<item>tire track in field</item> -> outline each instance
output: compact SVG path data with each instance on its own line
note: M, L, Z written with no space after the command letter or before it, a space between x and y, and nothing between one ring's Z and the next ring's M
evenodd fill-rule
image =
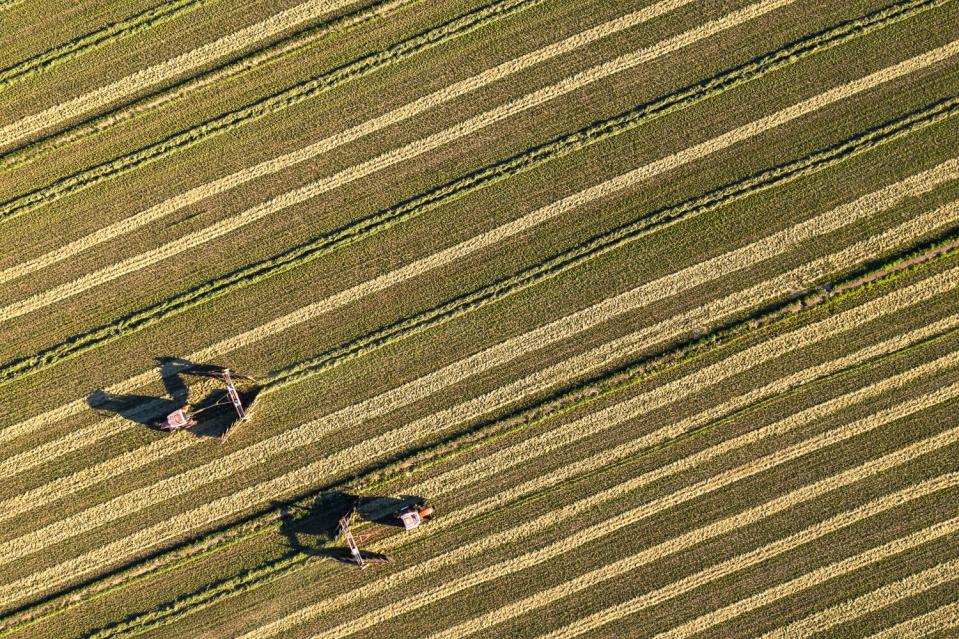
M692 485L614 516L558 541L477 572L428 589L315 635L314 638L347 636L469 589L549 561L659 513L855 436L874 429L896 418L931 407L913 400L873 416L827 432ZM954 429L789 493L771 501L679 536L561 584L433 635L434 639L464 637L556 601L573 593L703 542L757 522L887 469L901 465L917 456L959 441L959 429ZM878 499L856 510L864 519L908 500L959 485L958 473ZM563 509L565 516L549 513L543 516L569 518L570 514L586 512L601 503L633 492L633 479ZM845 513L806 530L836 530L830 526L843 521L851 522ZM950 392L940 393L940 402L959 395L959 384L955 384ZM926 401L934 399L928 395L921 398ZM608 608L609 614L621 607Z
M760 639L766 639L805 636L827 631L835 626L866 615L956 579L959 574L959 559L953 559L887 584L866 594L848 600L811 615L791 624L765 634ZM693 633L682 634L683 630L700 631L734 618L759 607L821 584L829 580L886 559L900 552L892 542L808 573L792 580L697 619L655 638L689 636Z
M767 0L670 40L671 47L657 45L615 58L447 128L284 194L150 251L142 253L0 309L0 323L62 301L195 248L273 214L396 165L405 163L517 115L614 75L627 71L658 57L758 17L795 0ZM916 71L959 52L959 41L938 51L909 61L902 71L891 67L862 86L814 101L794 115L771 123L765 127L743 127L743 131L716 146L714 152L814 111L888 81ZM672 167L664 161L661 169L650 171L650 175L656 175ZM702 150L697 149L690 157L701 157Z
M84 120L59 132L55 132L0 155L0 171L10 170L31 162L68 145L77 143L91 136L103 133L120 124L175 101L212 84L241 76L259 67L267 65L311 47L333 34L342 34L372 21L384 18L422 0L378 0L374 3L341 16L308 26L288 36L241 56L194 75L168 83L162 88Z
M67 42L0 70L0 91L33 76L41 74L66 62L109 44L156 26L197 9L216 0L167 0L137 14L110 24L93 32L82 35Z
M82 533L199 487L206 483L227 477L244 468L263 462L271 456L314 441L334 431L349 427L362 421L362 413L353 406L180 474L173 478L133 491L27 534L0 544L0 562L4 565ZM353 469L358 465L394 452L448 427L444 420L462 408L457 407L415 421L326 456L276 478L250 486L167 520L167 532L150 537L150 546L177 535L178 527L186 527L185 532L241 512L265 499L275 498ZM925 280L763 344L751 351L744 370L748 370L758 361L764 361L845 331L877 318L915 305L959 284L959 268L930 277ZM134 547L144 542L139 532L106 546L115 548L127 543ZM110 557L122 557L145 549L140 547ZM157 525L147 530L164 527Z
M83 170L5 202L0 207L0 222L111 178L127 173L141 166L258 119L275 113L335 87L404 61L418 54L539 4L546 0L494 0L493 2L376 53L357 59L350 63L233 111L221 114L201 124L171 135L165 139L101 164Z
M140 615L101 629L95 636L104 639L134 631L139 632L170 624L198 611L306 567L312 564L305 556L294 556L256 567L238 577L180 598L175 604L155 608ZM534 494L593 473L641 453L642 448L635 440L567 465L459 510L448 511L428 528L430 536ZM835 411L872 398L932 373L940 372L959 363L959 353L953 353L844 396L817 411L804 411L801 415L713 447L695 457L701 462L753 443L771 434L780 435ZM531 455L527 440L403 489L410 494L430 494L437 498L488 478L518 464L551 452L555 440L544 435L535 437L545 447ZM329 598L270 625L275 633L288 632L291 628L360 596L371 596L407 579L397 576L388 583L379 581L344 595ZM925 327L836 361L807 369L800 384L805 385L842 372L852 359L875 361L903 351L890 349L904 339L919 338L927 331ZM383 542L380 549L395 548L403 544L403 537L392 537ZM564 434L571 429L563 426L550 432L557 439L571 440ZM728 401L725 419L734 414L740 404ZM432 571L432 567L418 563L416 576ZM608 421L616 416L594 413L594 421ZM598 432L596 425L580 420L594 432ZM429 565L438 567L445 565L445 559ZM664 476L647 474L649 481ZM712 423L711 428L724 421L720 419ZM883 352L877 355L875 349L880 348Z
M924 376L943 371L959 362L959 353L953 352L934 361L801 412L756 430L712 446L690 456L638 476L629 490L638 490L657 481L686 472L721 456L756 444L768 438L786 434L824 417L887 392ZM540 533L557 522L544 516L542 525L531 527L520 526L517 533L502 533L493 546L482 544L453 557L445 554L417 564L416 568L406 570L300 610L272 624L258 636L267 636L289 632L294 626L354 603L361 598L370 597L409 582L413 577L430 573L455 561L460 561ZM634 440L568 465L443 516L432 523L429 532L431 536L552 486L557 486L576 477L588 475L635 455L648 447L645 442ZM525 441L516 445L414 485L404 492L441 496L491 477L515 465L510 458L514 454L523 461L549 453L549 448L531 455ZM620 415L618 410L598 412L577 421L596 432L606 427L588 423L616 419L617 425L646 413L640 405L633 404L630 414ZM401 535L377 545L379 550L395 549L406 541ZM564 426L536 439L547 439L552 432L562 439ZM836 362L830 368L841 369L844 364ZM903 335L886 342L898 343ZM471 479L467 467L476 475ZM505 464L496 463L498 459L506 460ZM690 418L699 422L698 415Z
M937 184L959 176L959 162L949 162L909 178L744 247L664 277L545 327L481 352L379 397L377 401L345 409L369 418L424 397L450 385L609 320L631 309L645 306L777 256L799 245L865 218L933 188ZM845 269L959 219L959 201L918 217L867 240L817 260L716 303L712 303L640 331L483 396L478 414L486 413L512 401L516 396L543 391L560 379L575 377L577 373L600 366L611 358L680 336L694 325L738 312L761 300L786 295L797 281L808 281L824 274L829 269ZM170 441L166 438L30 490L0 503L0 522L191 447L198 440L181 438ZM47 444L0 462L0 476L23 473L35 464L50 462ZM66 447L59 443L57 447L62 455ZM582 316L590 317L584 324Z
M870 635L868 639L899 639L903 637L912 637L916 638L929 636L934 633L959 628L959 603L945 605L937 609L903 622L874 634Z
M389 112L303 148L265 161L214 181L197 187L108 226L46 254L0 271L0 284L18 278L74 256L95 246L131 232L183 208L251 181L275 173L406 120L445 103L556 57L572 52L599 40L636 26L691 2L693 0L667 0L602 24L503 63L467 79L457 82Z
M628 615L661 603L728 575L756 565L802 546L840 529L901 505L906 502L943 490L954 488L959 484L959 475L950 474L877 499L855 510L847 511L816 525L745 554L717 564L665 587L582 619L555 632L542 635L542 639L561 637L575 637L609 624ZM959 528L959 517L940 522L877 548L876 556L893 556L954 534ZM555 589L559 596L569 596L571 588L582 589L586 581L597 583L605 580L601 574L588 573L589 580L582 578ZM614 577L624 573L628 564L635 568L641 565L626 560L609 565ZM436 638L448 636L439 633Z
M352 3L357 0L306 0L306 1L212 42L129 75L121 79L32 115L24 117L10 124L0 127L0 148L7 148L42 131L77 118L89 111L100 108L148 89L156 84L193 71L224 57L241 51L255 42L275 37L308 21L317 19ZM193 0L184 4L201 4Z
M0 385L56 364L66 359L129 334L219 296L306 263L336 249L423 214L438 206L599 141L626 131L648 120L689 105L693 96L704 99L839 42L879 26L864 19L849 24L861 26L851 34L832 31L822 34L825 40L817 39L800 41L694 86L561 137L452 181L405 202L319 237L291 250L206 282L166 300L25 357L0 366ZM921 114L917 113L798 161L784 165L701 197L701 212L709 210L709 196L715 206L813 172L955 114L959 100L932 106ZM693 211L694 201L690 200L678 206L656 212L649 221L649 226ZM280 328L278 321L268 325Z

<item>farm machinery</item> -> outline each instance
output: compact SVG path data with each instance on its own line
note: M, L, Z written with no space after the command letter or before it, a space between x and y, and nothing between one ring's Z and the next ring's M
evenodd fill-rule
M361 570L365 569L371 559L378 561L389 561L389 557L364 555L358 545L363 539L352 533L351 522L357 517L355 508L339 519L338 528L339 537L345 541L349 550L350 558ZM406 531L412 530L420 526L426 518L432 515L434 511L433 506L422 505L406 506L394 514L394 521L399 521Z
M196 409L186 404L168 414L158 425L160 429L173 433L189 429L198 423L197 416L201 413L227 405L232 405L237 417L234 423L248 421L255 393L245 400L237 389L235 380L241 379L256 383L254 379L248 376L236 373L228 368L199 372L193 374L219 379L225 386L225 394L200 408ZM224 437L230 432L231 428L227 428Z

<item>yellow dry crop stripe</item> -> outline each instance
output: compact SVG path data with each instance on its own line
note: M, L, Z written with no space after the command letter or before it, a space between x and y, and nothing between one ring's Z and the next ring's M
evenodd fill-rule
M0 221L5 221L41 206L114 177L125 174L147 164L268 115L274 114L335 87L404 61L418 54L544 2L547 0L497 0L391 46L381 51L370 54L235 110L219 115L201 124L171 135L165 139L109 161L83 170L5 202L0 207Z
M0 222L7 220L113 177L125 174L145 164L159 159L264 116L272 114L349 81L404 60L418 53L473 31L501 18L540 4L546 0L499 0L374 54L363 57L234 111L226 113L195 127L180 132L161 141L102 164L84 170L0 204ZM765 73L794 62L793 57L803 57L846 40L895 23L953 0L905 0L899 3L818 34L797 46L793 43L769 55L778 59L778 64L762 70L741 67L733 71L746 76L741 79L722 76L722 83L715 79L712 87L691 86L690 91L697 91L703 88L712 96L752 78L751 73ZM772 64L771 60L760 58L751 64L763 67ZM684 100L685 95L673 94L675 100ZM659 109L666 109L671 105L663 104Z
M110 129L213 83L239 77L268 64L274 63L314 45L331 35L345 33L375 20L384 18L422 0L381 0L349 13L304 28L276 42L272 42L241 57L233 59L193 76L189 76L166 87L84 120L62 131L47 134L18 148L0 154L0 172L13 169L41 158L54 151Z
M704 337L688 346L679 345L651 360L644 360L571 389L568 393L576 398L575 407L581 406L693 360L701 354L700 349L719 348L775 323L799 318L800 313L786 312L782 309L773 309L741 320ZM107 637L133 630L135 634L167 623L222 600L263 585L304 564L310 557L292 554L250 569L242 574L211 585L169 604L102 629L93 637ZM801 314L819 304L833 304L851 297L874 286L887 284L908 273L913 273L952 254L943 252L943 248L955 245L953 237L910 253L892 258L871 270L809 292L810 302L801 307ZM804 389L889 360L910 351L925 347L954 335L958 332L953 330L940 335L929 337L903 348L826 375L794 387L784 395L766 399L717 419L685 436L692 437L714 429L734 418L754 409L800 392ZM525 426L555 417L574 406L548 399L542 406L528 409L536 418ZM385 479L375 476L381 471L374 471L372 480L360 477L342 487L352 492L383 486L407 473L398 471ZM257 534L273 521L273 516L261 516L259 527L244 537ZM0 632L0 636L35 622L39 619L33 618L26 622L14 625ZM611 468L634 462L642 453L610 464ZM601 388L601 393L583 393L581 388L587 385ZM311 503L315 496L311 495L291 503ZM407 468L408 459L394 462L398 468ZM855 288L843 289L849 281L856 283ZM593 476L602 471L594 471L576 481ZM633 377L623 380L623 370ZM504 416L500 421L510 420L510 416ZM499 430L495 421L490 427ZM420 467L414 464L411 468L415 471ZM526 497L520 503L534 497Z
M5 89L29 77L43 73L59 65L89 52L163 23L176 17L183 15L215 0L169 0L117 22L108 25L96 31L88 33L15 64L0 71L0 91Z
M309 557L291 554L250 569L234 577L210 585L170 603L137 616L101 629L92 636L101 638L135 634L165 625L225 599L273 581L312 562ZM648 453L634 455L582 476L578 476L564 484L578 483L629 463L635 463L638 458ZM502 516L502 509L515 508L518 504L510 503L481 518L485 519L489 516ZM913 345L900 351L889 353L880 359L887 359L917 346ZM557 490L557 485L541 490L543 494ZM827 376L836 378L845 371ZM537 494L521 501L541 496ZM476 525L474 519L469 525ZM932 340L924 340L925 345ZM782 396L774 399L781 400Z
M814 54L911 16L927 8L950 0L910 0L796 41L744 64L668 95L482 168L399 204L352 223L279 254L251 264L204 283L152 306L141 309L115 321L70 337L37 353L8 362L0 367L0 386L54 365L67 359L125 336L235 290L307 263L353 242L359 241L500 181L639 126L653 119L692 105Z
M264 393L286 386L382 347L399 339L428 329L537 284L671 224L708 212L753 194L822 170L931 123L959 112L959 97L931 106L849 140L801 159L772 168L672 207L649 214L589 240L508 277L353 340L333 350L282 370L266 378Z

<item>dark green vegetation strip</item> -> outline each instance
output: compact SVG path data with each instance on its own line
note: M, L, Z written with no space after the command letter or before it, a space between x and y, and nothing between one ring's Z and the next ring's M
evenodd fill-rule
M98 30L78 37L0 71L0 91L29 77L43 73L57 66L91 51L158 25L166 21L194 10L215 0L169 0L142 12L106 26Z
M738 67L720 73L708 79L605 120L598 121L578 131L559 137L434 188L411 199L366 217L286 251L200 284L165 300L93 329L70 337L41 351L0 365L0 386L53 366L67 359L116 340L233 291L300 266L351 243L368 238L394 225L408 221L468 194L582 149L594 143L628 131L654 119L705 100L746 82L756 79L806 57L891 24L948 0L907 0L796 41Z
M379 469L372 470L351 481L326 489L356 494L383 489L386 485L438 464L449 462L465 453L637 385L703 356L716 349L734 344L775 326L780 329L791 322L796 322L812 308L846 299L876 286L890 283L954 252L959 244L959 236L951 235L935 243L896 257L874 268L822 286L809 288L802 297L783 301L715 329L706 336L670 347L653 356L632 361L614 370L573 385L503 417L474 426L446 440L406 455ZM85 635L91 639L132 636L175 622L198 611L259 587L316 562L319 558L302 552L294 551L244 571L232 577L218 581L150 610ZM959 333L959 329L952 329L875 358L792 385L786 391L735 410L673 440L648 449L588 474L592 476L690 438L700 436L738 418L803 391L876 365ZM314 509L311 514L297 519L293 525L301 526L326 513L323 507L318 515L316 504L306 505L301 500L298 505ZM524 503L555 487L519 499ZM293 523L286 519L283 524L288 527Z
M240 76L260 67L280 60L335 35L344 33L376 20L384 18L410 5L424 0L382 0L347 14L309 26L279 41L268 44L241 57L231 60L198 75L189 77L104 113L96 115L61 132L53 133L19 148L0 155L0 171L14 168L35 160L59 149L105 131L211 84Z
M535 265L425 311L352 340L337 348L273 374L265 379L264 393L292 384L411 335L434 327L518 292L675 223L709 212L759 192L809 175L840 163L890 141L959 113L959 97L937 103L805 157L758 173L678 204L657 211L598 235Z
M171 135L165 139L109 161L86 169L8 201L0 205L0 221L4 221L104 181L130 172L147 164L263 117L271 115L343 84L404 61L418 54L484 27L498 20L545 2L545 0L496 0L491 3L393 45L381 51L370 54L238 109L217 116L201 124Z
M932 105L838 144L787 164L770 169L648 216L663 223L672 223L684 215L695 214L698 205L708 210L836 164L959 111L959 98ZM64 592L24 606L0 618L0 624L12 629L72 606L78 601L98 597L148 575L162 574L178 565L259 533L276 518L269 512L255 515L169 549L158 551L152 556ZM559 410L569 410L578 404L550 399L550 411L539 407L512 417L507 428L470 428L456 445L454 438L414 452L403 459L390 461L384 468L366 470L366 483L349 482L347 487L359 490L370 489L414 468L436 463L456 454L465 445L474 446L499 432L526 426ZM957 238L947 238L937 246L886 262L835 286L814 291L803 300L788 302L801 308L857 294L877 284L882 284L933 261L954 253L953 244ZM632 375L654 375L663 367L678 366L697 356L709 346L735 339L749 328L765 325L756 319L769 315L769 323L782 319L784 309L774 309L743 320L743 326L723 329L724 338L712 334L690 345L678 347L654 360L641 362L632 371ZM610 250L598 238L620 243L628 241L630 232L643 233L640 220L598 237L568 252L574 257L582 254L580 249L591 246L598 250ZM327 355L279 372L274 379L284 379L289 375L303 376L316 373L319 365L331 366ZM596 393L590 391L580 394L576 401L587 401ZM887 273L896 265L906 265L893 275ZM611 391L620 385L620 380L608 386Z

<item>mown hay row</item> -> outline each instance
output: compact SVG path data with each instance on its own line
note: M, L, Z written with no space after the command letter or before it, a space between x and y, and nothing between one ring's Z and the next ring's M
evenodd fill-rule
M769 436L779 436L831 413L870 399L927 375L940 372L959 363L959 351L845 395L764 428L716 445L678 462L644 474L646 485L733 451L756 443ZM104 639L135 630L139 632L168 624L239 594L249 591L311 564L307 556L295 555L254 567L241 574L98 631L91 638ZM533 439L543 448L536 450L525 441L408 487L405 492L432 495L437 498L491 477L511 467L553 451L555 439L569 439L565 431L596 432L618 425L607 412L602 411L577 420L578 425L563 426ZM640 454L644 447L634 440L611 449L566 465L462 508L444 512L444 516L430 525L427 535L433 535L540 492L597 472ZM275 634L288 631L294 626L364 597L368 597L405 582L412 574L407 573L378 581L303 609L269 626ZM850 356L808 369L800 374L806 384L840 373L850 365ZM895 354L905 338L911 343L927 334L925 327L874 346L882 348L879 357ZM421 576L447 564L450 558L445 557L418 564L414 574ZM404 536L395 536L378 545L380 550L395 549L405 542ZM857 352L856 362L876 356L875 347ZM726 404L727 416L740 408L740 402L733 401ZM622 420L634 418L643 411L639 406ZM953 324L959 324L959 316L954 316ZM765 386L772 390L776 383Z
M799 458L878 427L895 419L920 411L936 403L931 395L920 398L931 403L921 404L913 400L873 416L813 437L797 444L699 482L583 529L564 539L469 575L431 588L353 619L349 622L320 633L316 637L342 637L371 627L402 614L406 614L468 589L548 561L672 507ZM558 586L537 593L517 602L437 633L435 639L466 636L554 602L573 593L731 531L759 521L831 491L915 458L917 449L927 453L959 440L959 429L954 429L941 436L928 439L852 469L802 488L739 514L700 528L578 577ZM911 493L917 498L959 484L959 473L948 478L895 493L859 509L862 519L899 504ZM591 496L572 507L561 510L580 512L596 498ZM808 530L828 530L831 522L850 521L841 515ZM959 395L959 383L948 393L939 394L942 402Z
M630 310L647 305L783 253L788 248L868 216L907 197L923 193L954 177L957 163L950 161L752 244L643 285L493 347L354 407L354 413L370 416L422 398L462 379L515 359L525 353L586 330ZM641 331L494 392L478 400L482 404L474 408L486 412L520 394L536 392L579 371L592 369L614 356L648 347L653 339L673 339L692 328L747 309L760 301L787 295L797 282L813 280L837 269L845 269L907 243L922 234L954 220L955 206L947 206L909 221L893 229L717 302L711 303ZM9 477L104 438L126 423L121 417L115 417L0 461L0 476ZM71 480L61 479L28 495L39 498L42 493L58 499L69 486L82 487L99 477L104 478L133 469L162 455L163 441L145 448L142 458L132 452L81 472ZM576 194L559 202L562 208L578 201ZM604 191L598 184L598 191L586 190L580 195L596 195ZM21 508L34 503L24 497ZM173 453L188 445L169 447ZM10 503L11 511L20 511Z
M655 117L683 107L690 98L699 95L710 97L813 54L917 15L950 0L903 0L893 6L841 24L829 30L789 44L776 51L664 99L642 106L640 116ZM139 165L174 152L184 145L189 146L211 135L217 134L273 111L259 112L279 99L274 97L232 113L239 114L251 111L248 117L237 115L233 124L233 114L227 114L165 140L104 164L80 172L0 205L0 222L31 209L135 168ZM368 70L365 58L330 73L307 83L317 84L301 98L296 100L296 87L288 91L295 93L289 97L295 103L395 61L388 54L379 65L372 64ZM442 43L452 38L446 34L446 27L438 27ZM495 13L470 30L502 17ZM421 50L414 47L403 59ZM361 70L348 73L357 64ZM406 50L403 42L395 48ZM523 9L524 5L513 9L510 13ZM544 0L525 0L537 4ZM284 103L276 108L286 108Z
M127 18L107 25L95 31L83 35L10 66L0 71L0 91L33 76L41 74L66 62L119 40L159 25L171 19L188 13L216 0L166 0L159 4Z
M393 166L404 163L531 109L616 74L622 73L659 56L716 33L721 28L709 23L710 28L701 27L692 35L684 34L667 42L667 47L658 45L599 64L556 83L468 119L443 130L301 187L147 252L142 253L0 309L0 323L59 302L207 243L268 216ZM914 59L900 71L895 67L875 75L875 82L850 83L855 87L847 92L834 92L802 109L796 109L796 115L784 113L780 120L765 127L759 120L755 126L717 142L710 152L729 147L736 143L879 84L926 67L959 50L959 42L953 48L945 47L939 55L928 54ZM765 6L730 14L730 21L717 21L724 30L772 9ZM676 165L665 158L660 164L652 164L646 177L660 174ZM689 151L690 157L702 157L703 151L693 146ZM683 158L679 164L691 161Z
M959 572L959 559L953 559L887 584L875 590L833 606L763 635L761 639L783 638L810 635L820 632L825 632L838 625L855 619L954 580ZM772 602L890 557L901 551L891 544L886 544L811 572L676 628L668 633L657 635L656 639L685 636L682 630L705 629Z
M474 191L637 126L648 119L686 104L681 95L674 94L526 151L432 190L404 203L368 217L281 254L256 263L202 284L162 302L81 334L75 335L38 353L9 362L0 367L0 385L56 364L68 358L133 332L231 291L293 268L347 244L364 238ZM704 212L747 195L808 174L955 114L956 104L939 104L931 107L923 114L918 113L798 161L784 165L654 214L649 221L649 225L683 215ZM829 44L818 43L797 47L790 46L736 69L732 76L722 74L681 93L708 96L803 56L801 50L817 51ZM646 223L639 221L631 228L620 229L626 235L637 231ZM295 312L287 317L293 323L300 321ZM270 325L282 329L282 321ZM81 405L76 402L71 410L75 412Z
M305 147L241 170L173 197L132 216L119 221L37 258L12 266L0 272L0 284L15 279L76 255L97 245L133 231L168 215L180 209L248 182L280 171L418 115L428 110L558 56L567 54L601 39L638 25L664 13L680 3L684 4L693 0L674 0L670 3L660 3L612 20L503 63L464 80L456 82L410 103Z
M77 143L91 136L103 133L120 124L159 108L215 83L235 78L310 47L334 34L342 34L369 22L386 17L420 0L378 0L378 1L341 16L308 26L278 41L274 41L239 57L166 85L130 102L126 102L101 114L93 116L58 132L47 135L14 150L0 154L0 172L27 164L68 145Z
M171 135L165 139L109 161L83 170L5 202L0 207L0 222L111 178L124 174L139 167L268 115L273 114L337 86L406 60L413 56L493 23L500 19L539 4L546 0L494 0L493 2L374 54L369 55L236 110L219 115L201 124Z
M935 361L839 397L758 429L712 446L695 454L642 474L631 485L631 490L638 490L655 482L684 473L729 453L796 430L816 420L890 391L919 378L934 374L959 363L959 353L954 352ZM567 430L598 432L607 428L606 423L613 419L611 428L647 412L641 403L629 402L631 410L627 413L608 410L589 415L568 426L544 434L535 439L546 448L535 451L524 442L411 486L408 492L441 496L483 480L514 466L513 457L519 458L521 463L550 452L549 442L553 436L562 439ZM559 485L576 477L590 474L637 454L648 447L649 441L634 440L570 464L458 510L446 514L431 525L429 534L436 534L549 487ZM298 611L289 617L271 624L265 634L280 634L301 623L405 583L415 575L426 574L455 561L494 549L484 545L454 559L446 554L419 564L416 568L399 573ZM522 536L506 536L497 538L501 544L514 543L546 528L523 529ZM406 541L399 535L377 546L380 551L395 548ZM827 363L832 370L840 370L849 363L846 358ZM892 343L899 347L902 340L898 337L887 341L885 350L890 353ZM699 421L703 414L691 416L690 421ZM738 403L728 407L730 412L738 408Z
M842 513L818 524L755 550L710 567L679 581L624 603L583 618L553 633L542 635L542 639L561 637L576 637L595 630L624 617L695 589L725 576L758 564L820 538L835 531L901 505L909 500L919 498L947 488L953 488L958 484L956 475L952 474L922 483L877 499L856 509ZM884 546L877 554L895 555L954 534L959 528L959 517L943 521L906 536L897 539ZM556 596L568 596L574 589L581 589L605 579L604 575L594 572L555 590ZM607 566L613 577L625 572L628 560ZM632 564L633 569L642 564Z
M481 114L446 129L343 170L327 178L315 181L185 236L152 250L142 253L0 309L0 323L56 303L199 246L273 214L395 165L410 161L428 152L456 141L518 114L639 64L639 56L626 56L605 63Z
M646 328L503 387L443 413L449 422L468 419L467 415L485 414L519 397L539 392L560 381L601 365L614 355L638 351L656 341L670 341L701 320L714 321L762 300L786 294L794 281L807 281L823 274L826 269L844 270L895 247L907 244L918 236L959 219L959 203L917 217L879 235L812 262L730 297L735 303L722 308L713 303ZM904 180L752 244L640 286L632 295L622 294L618 304L606 304L605 313L588 308L586 325L565 317L566 330L549 332L549 341L566 338L633 308L644 306L776 256L804 242L833 231L929 189L959 168L959 163L947 162L939 167ZM0 522L79 491L186 449L198 440L181 438L172 445L164 439L60 478L0 503ZM494 358L477 354L458 364L454 376L449 366L445 368L444 387L499 365L545 345L542 332L496 346ZM424 397L423 390L434 392L440 389L432 382L411 394L412 383L389 393L389 400L349 407L342 410L367 419ZM28 450L25 456L12 456L0 465L0 474L26 472L34 462L48 461L43 448ZM310 441L327 434L326 428L318 432L287 431L291 447L304 445L303 435Z
M741 357L730 357L721 361L733 371L728 373L720 366L703 369L685 376L678 381L640 395L524 441L509 448L446 472L442 476L418 484L419 494L442 495L462 488L551 452L561 450L581 440L615 428L636 417L679 402L694 393L743 372ZM575 475L597 467L597 463L608 465L684 436L746 408L872 360L901 350L930 336L959 327L959 314L867 347L853 353L794 373L602 453L589 460L574 461L561 473ZM769 427L762 428L709 450L710 456L715 456L771 436L783 434L810 422L875 397L935 371L943 371L959 363L959 354L953 353L877 383L806 409ZM514 489L507 489L495 499L513 499ZM520 490L526 492L530 488L525 484ZM763 364L757 360L752 367ZM536 478L531 485L539 484Z
M903 637L912 637L929 636L938 632L943 632L959 628L959 602L942 606L934 610L890 627L872 635L867 639L899 639Z
M89 111L100 108L148 89L154 85L182 74L191 72L224 57L240 51L254 43L274 37L305 22L316 19L350 4L356 0L308 0L261 21L182 54L146 68L85 94L68 100L35 114L27 116L0 128L0 148L7 148L42 131L79 117ZM175 4L200 4L195 0L185 3L181 0Z
M60 583L97 568L104 563L114 563L163 542L247 510L253 505L315 484L324 478L344 472L370 459L396 451L435 432L440 425L432 415L322 458L274 479L264 481L175 516L160 524L152 526L36 574L15 582L20 585L35 577L48 583L51 578ZM958 268L920 282L796 331L799 336L843 328L847 329L930 298L946 283L955 286L959 273ZM144 503L142 494L137 504L129 503L126 496L116 499L117 509L101 505L69 519L71 526L65 526L60 522L0 545L0 555L6 563L79 533L76 525L97 527L125 507L140 510ZM188 480L201 486L210 471L222 466L228 477L232 457L258 451L260 461L283 449L273 450L275 443L286 443L288 432L202 467L182 474L178 481ZM308 425L313 432L328 432L343 425L324 417ZM771 353L781 353L785 347L776 340ZM15 589L21 594L40 585ZM349 413L339 418L344 424L351 419ZM291 432L305 432L305 426ZM101 519L89 516L94 511ZM171 482L162 482L151 489ZM160 494L153 499L164 499ZM0 593L7 591L1 586Z

